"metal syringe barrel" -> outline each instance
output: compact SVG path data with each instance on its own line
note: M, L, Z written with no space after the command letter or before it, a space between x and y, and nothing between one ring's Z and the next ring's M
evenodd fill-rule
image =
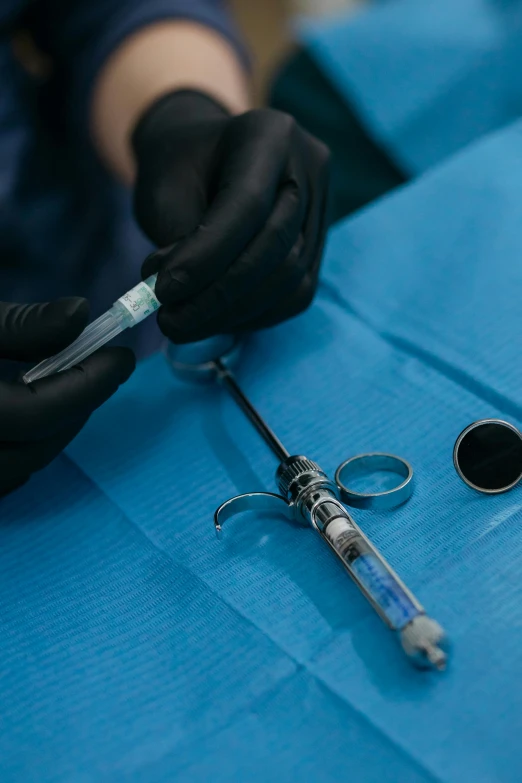
M337 487L318 464L302 456L293 456L283 461L277 470L276 479L282 496L294 506L296 514L315 529L340 560L347 571L384 622L393 630L399 633L403 649L415 664L423 668L445 668L447 656L443 647L445 635L439 624L427 616L422 606L399 578L357 525L337 498Z

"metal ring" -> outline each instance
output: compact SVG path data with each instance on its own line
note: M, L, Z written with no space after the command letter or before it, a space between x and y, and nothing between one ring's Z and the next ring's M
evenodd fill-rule
M340 492L341 499L347 505L365 509L380 510L389 510L401 505L410 498L413 490L413 470L410 464L405 460L392 454L378 453L370 453L355 456L342 463L337 469L335 476L335 480ZM362 468L369 472L374 471L387 471L397 474L404 479L397 486L383 492L371 493L357 492L349 488L350 474L352 479Z
M168 342L166 346L166 356L171 368L176 376L180 379L187 382L206 383L214 382L216 378L216 371L215 360L220 359L231 368L236 364L242 348L242 341L238 335L218 335L214 337L195 343L178 345Z

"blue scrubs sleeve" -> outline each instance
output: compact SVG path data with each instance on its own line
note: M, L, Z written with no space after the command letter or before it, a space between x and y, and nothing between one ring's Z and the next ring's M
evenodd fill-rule
M57 69L60 81L66 88L62 94L67 103L66 112L84 132L88 129L88 112L93 83L102 65L123 40L145 26L169 19L182 19L197 22L216 30L232 43L241 58L246 62L247 56L240 38L223 0L73 0L40 0L36 12L36 39L50 54Z

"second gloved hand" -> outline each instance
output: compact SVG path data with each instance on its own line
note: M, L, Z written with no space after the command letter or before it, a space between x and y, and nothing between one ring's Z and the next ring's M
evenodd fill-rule
M135 362L132 352L122 347L100 350L72 369L47 377L27 386L21 382L15 383L0 382L0 497L25 483L31 475L51 462L79 432L93 411L110 397L134 370ZM82 298L69 298L46 304L20 305L0 302L0 359L34 362L62 350L76 338L87 324L89 316L88 303Z
M142 271L144 277L159 271L156 292L163 306L157 319L162 330L173 342L182 343L203 339L217 333L256 329L271 326L302 311L310 304L315 292L326 228L326 209L328 178L328 152L324 145L300 128L289 115L268 109L255 110L233 117L208 97L195 91L178 91L158 100L142 117L132 137L137 165L135 211L138 223L160 250L147 258Z

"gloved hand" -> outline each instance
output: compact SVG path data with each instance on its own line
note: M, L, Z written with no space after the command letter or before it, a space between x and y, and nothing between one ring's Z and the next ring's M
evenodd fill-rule
M100 349L79 365L67 371L39 380L32 384L0 382L0 497L25 483L32 473L49 464L77 434L95 409L108 399L133 372L135 361L131 351L123 348ZM85 299L68 298L45 304L19 305L0 302L0 358L21 361L38 361L63 349L76 338L87 324L90 310Z
M323 144L300 128L289 115L269 109L254 110L232 117L209 97L194 91L185 90L169 94L156 102L139 121L132 138L138 172L135 187L135 213L139 224L152 241L162 249L148 257L142 269L143 278L159 270L156 293L163 305L157 318L161 329L175 343L191 342L219 333L267 327L300 313L311 303L316 288L325 232L329 153Z

